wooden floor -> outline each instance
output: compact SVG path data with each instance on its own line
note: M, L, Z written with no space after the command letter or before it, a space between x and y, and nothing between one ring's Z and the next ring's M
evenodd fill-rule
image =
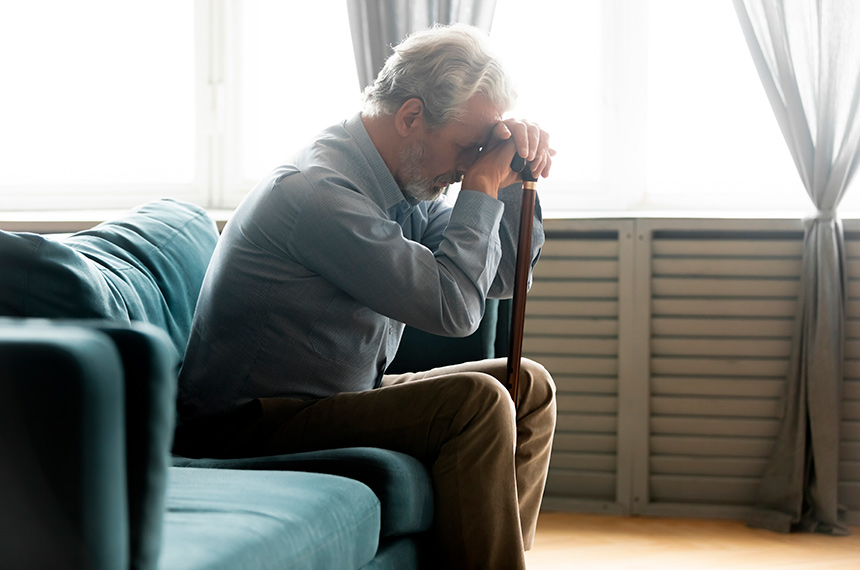
M851 527L852 536L840 537L799 533L789 535L748 528L740 521L608 516L564 513L541 513L534 549L527 553L528 570L587 569L616 570L640 569L655 570L777 569L816 570L860 570L860 527Z

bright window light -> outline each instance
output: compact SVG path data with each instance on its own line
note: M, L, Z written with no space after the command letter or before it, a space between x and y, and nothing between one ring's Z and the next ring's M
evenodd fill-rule
M531 0L526 10L516 0L499 0L492 34L512 72L519 78L521 96L516 115L535 119L550 132L557 152L550 179L540 183L543 208L561 213L595 210L643 209L808 211L811 207L764 92L730 2L691 2L687 0L586 0L574 2Z
M600 29L600 0L588 0L570 4L560 3L555 0L530 0L528 10L523 10L519 3L503 0L499 4L492 28L494 43L515 79L518 93L518 105L509 115L535 121L551 133L553 146L563 151L553 169L562 179L568 177L591 181L598 177L601 158L600 145L594 144L601 129L600 117L602 76L603 71ZM545 43L542 47L557 50L534 49L534 40Z
M491 33L493 43L516 82L518 97L516 107L509 112L508 116L535 121L551 135L552 146L558 151L549 178L540 182L542 200L545 207L560 206L573 203L570 194L572 184L586 192L596 192L601 180L603 115L602 108L604 58L601 37L601 0L581 0L574 3L559 2L555 0L530 0L526 9L516 0L498 0Z
M241 159L241 177L243 182L255 182L290 157L322 130L333 124L349 118L360 110L361 93L356 68L345 2L320 1L316 2L285 2L281 0L246 0L238 5L241 28L239 54L239 111L238 115Z
M113 183L192 183L195 167L194 2L158 0L137 3L108 0L29 0L20 2L4 2L0 8L0 76L4 85L0 110L0 185L6 188L39 185L93 185Z
M260 178L288 159L323 129L358 113L361 100L347 11L344 0L297 2L278 0L151 0L144 2L105 0L28 0L0 3L0 76L3 86L0 113L0 209L112 208L130 206L162 195L192 200L208 207L234 207ZM550 132L557 154L550 178L539 183L544 210L551 215L587 215L602 211L680 210L706 212L743 211L803 214L812 209L756 72L731 2L694 2L687 0L528 0L497 0L491 36L518 83L518 105L509 115L534 120ZM841 212L860 209L860 190L847 194Z
M649 4L648 35L647 151L646 193L651 206L667 208L725 209L808 210L812 208L755 68L731 2L690 2L686 0L651 0Z

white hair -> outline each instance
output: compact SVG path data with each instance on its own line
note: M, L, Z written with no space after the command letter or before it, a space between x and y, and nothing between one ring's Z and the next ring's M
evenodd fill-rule
M473 27L461 24L438 26L412 34L396 47L372 85L365 90L363 113L369 116L392 115L409 99L418 98L423 102L425 120L429 128L440 127L457 118L463 110L463 106L474 94L481 93L502 113L513 106L516 96L512 81L498 58L492 53L486 34Z

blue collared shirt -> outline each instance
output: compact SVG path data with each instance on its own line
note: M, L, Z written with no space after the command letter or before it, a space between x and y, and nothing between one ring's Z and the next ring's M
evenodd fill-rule
M498 200L477 191L462 190L453 207L446 201L418 202L402 193L358 117L324 131L312 145L255 187L229 220L216 248L200 294L179 386L180 417L186 419L225 412L256 397L320 398L340 392L373 389L395 355L405 323L428 332L450 336L464 336L474 331L480 322L487 297L505 298L512 294L521 195L520 184L500 191ZM532 246L534 262L544 239L538 205Z

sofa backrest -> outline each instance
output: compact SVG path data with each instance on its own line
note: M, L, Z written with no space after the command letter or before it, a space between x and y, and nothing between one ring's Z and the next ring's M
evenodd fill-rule
M0 316L55 318L97 318L124 322L139 321L151 323L166 331L179 355L184 354L199 290L218 237L218 232L214 222L201 207L173 200L166 199L148 203L122 217L75 234L61 241L34 234L0 232Z

